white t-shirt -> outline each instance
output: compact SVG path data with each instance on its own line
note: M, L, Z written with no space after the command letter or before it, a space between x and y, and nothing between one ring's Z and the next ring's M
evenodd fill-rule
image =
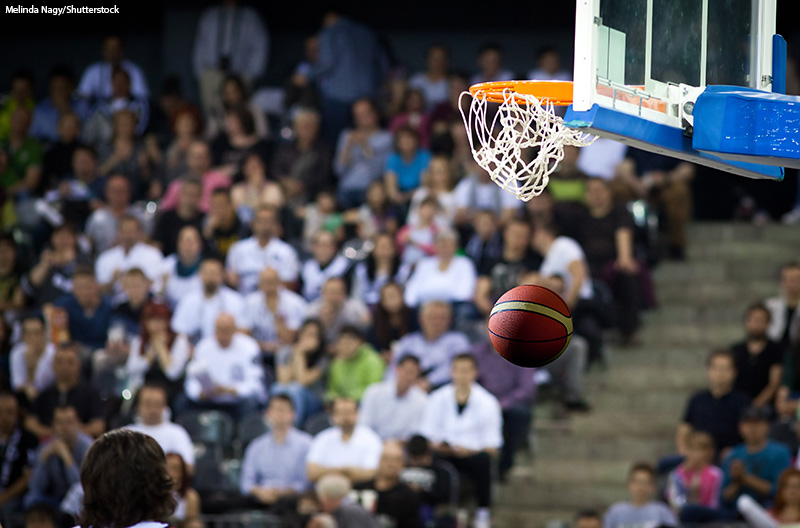
M185 295L178 303L173 314L171 321L172 328L175 332L192 336L199 332L202 337L210 337L214 335L217 316L222 313L227 313L233 316L238 327L245 328L246 322L244 311L244 299L235 291L223 286L210 298L205 297L202 288L194 290Z
M417 386L413 386L402 396L397 395L397 383L393 380L386 380L368 385L361 399L358 424L369 427L383 439L391 439L406 440L418 431L420 422L427 398L427 393Z
M454 384L448 384L429 395L420 426L420 433L433 442L446 442L451 445L476 450L501 447L503 443L502 432L502 412L498 400L485 389L474 382L467 403L463 411L459 414L455 394Z
M134 268L140 268L153 283L151 290L157 292L161 290L161 284L163 265L163 255L159 250L152 246L141 242L136 244L126 253L121 246L115 246L105 251L98 256L95 268L96 278L99 284L110 284L113 280L114 274L117 270L124 272ZM121 282L119 279L115 284L117 292L121 291Z
M625 158L627 152L628 146L620 142L605 138L599 138L591 144L580 149L577 165L578 169L588 176L601 178L605 180L610 180L614 178L618 166Z
M141 338L137 336L130 341L130 351L126 363L126 367L129 377L129 382L132 387L141 387L144 383L144 378L151 364L143 355ZM175 338L169 352L171 360L170 365L164 372L167 378L173 381L177 380L183 375L185 366L188 361L190 353L191 345L187 336L183 334L179 334Z
M466 208L473 210L492 210L499 216L505 209L520 209L524 203L509 192L504 190L492 181L484 182L479 181L477 177L468 175L461 179L453 191L454 196L453 200L457 209Z
M252 337L236 332L228 348L222 348L215 337L204 338L196 345L193 357L187 366L185 389L187 396L193 400L197 401L206 383L222 386L236 388L236 395L220 395L212 400L218 403L231 403L242 397L256 397L261 401L265 400L264 374L260 359L260 349L257 342Z
M472 300L475 290L477 275L473 262L465 256L455 255L446 271L439 270L439 257L426 257L417 262L415 269L407 282L404 297L407 306L415 307L431 300L440 300L452 302Z
M27 374L27 369L25 359L25 353L27 349L26 343L20 342L11 349L10 356L10 380L12 389L16 390L20 390L28 383ZM45 347L44 351L37 364L34 374L34 386L39 393L50 385L54 380L54 376L52 364L56 349L52 343L48 343Z
M172 254L164 258L161 274L165 282L164 289L166 299L170 306L174 308L182 297L193 290L201 288L202 283L198 272L186 277L182 277L177 274L177 265L179 260L177 254Z
M155 439L166 455L173 452L179 454L187 465L193 466L195 463L194 447L190 437L185 429L181 426L172 422L165 421L157 425L147 425L140 423L135 423L126 427L128 429L148 435Z
M270 312L267 306L264 293L260 291L256 291L246 296L244 302L245 306L244 313L245 324L242 328L252 332L253 337L260 341L273 341L277 339L277 329L276 316L281 319L289 330L298 330L304 321L308 303L298 294L282 287L278 293L277 314Z
M425 100L427 110L434 108L438 104L447 102L449 98L449 93L450 85L449 80L446 76L442 79L438 81L433 81L429 79L425 72L420 72L411 76L408 82L408 87L421 91Z
M311 302L317 299L320 295L323 285L330 278L345 276L350 266L350 261L342 255L337 255L323 270L319 263L313 258L306 260L302 267L301 273L302 289L302 295L307 301Z
M584 299L590 299L593 295L593 289L590 275L589 275L584 253L581 247L574 239L565 236L561 236L556 238L547 253L540 267L539 271L541 275L547 277L556 275L561 276L564 280L564 291L568 291L571 287L573 278L569 270L569 265L575 261L580 261L585 268L584 279L579 291L579 298Z
M377 469L383 446L381 438L367 426L357 425L347 443L342 440L342 430L338 427L331 427L322 431L315 436L310 447L306 462L330 468L353 467L365 469Z
M275 269L278 273L281 280L285 282L292 282L297 280L300 266L296 251L292 246L277 238L273 238L262 248L254 237L250 237L232 244L226 258L226 268L238 274L240 279L238 290L243 294L251 293L257 289L260 272L267 267Z

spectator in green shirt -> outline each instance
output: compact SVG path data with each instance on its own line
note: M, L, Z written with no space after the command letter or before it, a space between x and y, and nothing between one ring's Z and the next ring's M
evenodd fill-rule
M366 342L361 330L354 326L344 326L341 331L335 346L335 357L329 369L326 400L331 400L337 397L345 397L360 400L366 388L371 384L382 380L385 372L385 363L371 345Z
M34 78L31 72L24 70L18 70L13 75L11 81L11 87L10 91L0 107L0 141L5 141L9 136L10 130L11 116L16 109L23 108L32 112L35 107L35 102L33 96L33 92Z
M8 137L0 142L0 147L7 153L7 160L3 167L0 167L0 184L11 197L25 192L33 193L37 190L41 176L43 156L41 147L38 141L28 135L28 131L31 120L31 112L24 108L17 108L11 113L10 133Z

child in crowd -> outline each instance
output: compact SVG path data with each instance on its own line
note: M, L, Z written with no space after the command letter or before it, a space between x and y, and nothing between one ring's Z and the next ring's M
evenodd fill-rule
M411 196L411 192L419 186L423 173L429 165L431 158L431 153L421 147L419 134L417 130L409 126L404 126L396 130L394 143L395 151L387 158L386 171L384 178L388 195L391 201L398 204L407 204Z
M693 504L715 509L719 504L719 498L723 477L721 469L713 465L715 454L715 447L713 439L709 433L700 430L691 432L688 441L688 451L684 462L671 472L668 479L667 498L670 505L679 516L685 505Z
M628 475L628 481L629 501L623 501L615 503L609 508L605 515L603 524L604 528L621 528L625 526L678 526L678 521L673 513L666 504L654 500L656 488L656 473L653 467L645 463L638 463L633 465Z
M427 197L420 205L416 224L408 224L399 230L397 237L397 242L400 249L403 264L412 265L424 257L434 255L434 240L440 227L436 221L439 205L436 197Z

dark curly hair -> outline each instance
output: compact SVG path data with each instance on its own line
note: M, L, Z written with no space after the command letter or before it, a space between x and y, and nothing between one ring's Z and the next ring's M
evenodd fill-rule
M173 483L167 471L164 452L156 441L148 435L124 429L117 429L102 435L90 448L81 466L81 482L84 489L84 507L78 523L82 527L125 528L143 521L158 521L166 519L173 513L176 503L172 489Z

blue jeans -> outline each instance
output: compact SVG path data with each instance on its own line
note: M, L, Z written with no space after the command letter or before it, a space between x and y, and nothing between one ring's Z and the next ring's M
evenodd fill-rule
M286 384L278 383L273 384L270 391L272 395L281 394L288 394L294 403L295 411L295 425L299 427L304 423L307 418L321 411L323 407L321 400L311 391L306 387L299 383L294 382Z
M193 411L214 410L226 413L234 419L237 423L247 416L253 414L262 410L262 406L257 397L241 397L235 402L227 403L223 403L211 401L194 401L189 399L183 392L176 397L173 407L175 418L185 413Z

